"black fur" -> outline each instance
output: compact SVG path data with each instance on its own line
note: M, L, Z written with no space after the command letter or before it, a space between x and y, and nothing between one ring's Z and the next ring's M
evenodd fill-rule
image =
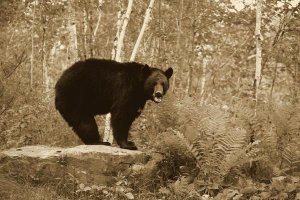
M102 144L94 117L96 115L106 114L110 112L112 116L111 123L113 130L113 134L116 141L121 148L132 149L137 149L133 142L128 141L128 133L131 125L135 119L140 114L139 110L143 109L146 101L153 98L154 89L157 84L161 84L165 94L169 86L169 79L172 75L173 71L170 67L165 73L161 70L137 63L120 63L111 60L95 59L89 59L84 61L79 61L65 71L58 81L55 87L56 92L55 103L56 108L85 144Z

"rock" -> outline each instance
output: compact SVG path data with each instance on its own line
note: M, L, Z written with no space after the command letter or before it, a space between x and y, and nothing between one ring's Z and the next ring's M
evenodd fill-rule
M10 177L14 177L19 180L22 179L35 181L41 183L48 183L63 180L70 180L85 184L90 183L102 185L109 185L115 182L114 176L117 176L120 172L127 175L133 171L129 169L134 165L145 165L148 161L150 156L140 151L134 151L122 149L115 147L100 145L81 145L76 147L68 148L41 146L27 146L19 148L15 148L4 151L0 153L0 174L4 174Z

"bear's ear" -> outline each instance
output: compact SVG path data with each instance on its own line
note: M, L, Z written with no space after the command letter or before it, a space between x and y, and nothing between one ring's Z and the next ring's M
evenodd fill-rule
M173 74L173 70L171 67L169 68L165 71L166 78L167 77L169 80Z
M149 75L150 73L150 68L147 64L142 67L142 71L143 75Z

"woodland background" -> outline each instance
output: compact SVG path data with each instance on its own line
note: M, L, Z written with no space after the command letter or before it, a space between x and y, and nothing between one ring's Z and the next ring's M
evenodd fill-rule
M242 1L243 9L237 7L229 0L220 1L206 0L156 0L153 6L150 20L140 44L135 61L163 69L172 66L175 71L169 92L163 103L156 105L148 103L142 115L135 123L131 132L141 149L160 152L164 157L155 174L142 184L123 176L121 186L130 191L136 199L300 199L300 104L299 99L300 83L300 5L298 1L280 0L267 0L262 2L261 40L262 54L262 71L259 87L254 85L256 47L255 38L256 4L252 2ZM58 0L0 0L0 149L37 144L64 146L79 145L79 141L54 108L54 86L62 71L78 60L92 57L112 59L122 24L128 21L123 44L118 61L129 61L143 23L146 10L150 1L134 1L129 18L124 18L128 5L127 1L80 0L76 1ZM116 199L133 197L120 197L114 186L110 187L106 186L93 190L75 182L76 191L69 190L69 182L54 186L49 183L32 184L30 180L10 180L1 175L0 185L5 188L0 189L0 194L12 199ZM103 133L104 117L98 117L99 127ZM18 187L20 192L11 193L9 188Z

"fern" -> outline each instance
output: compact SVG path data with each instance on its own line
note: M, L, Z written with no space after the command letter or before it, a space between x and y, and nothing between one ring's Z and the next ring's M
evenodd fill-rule
M300 142L299 138L300 134L300 106L296 104L292 106L281 106L273 107L272 120L275 126L276 130L277 141L276 146L279 151L279 155L281 159L280 167L288 167L293 170L298 167L299 171L300 157Z
M221 109L219 106L209 105L198 107L192 103L191 104L177 105L177 109L180 110L186 123L177 130L173 131L181 138L187 146L190 151L195 158L200 169L200 173L201 179L216 183L220 183L226 175L232 168L256 158L257 156L257 148L249 148L247 140L248 136L247 131L241 128L232 126L231 117L229 113Z
M269 163L273 163L281 161L283 167L295 170L299 169L300 158L299 154L300 142L299 138L300 132L300 110L299 106L276 108L266 104L261 104L256 108L252 102L239 102L231 106L231 108L226 110L217 105L207 105L203 106L199 105L195 99L187 97L180 102L174 105L174 101L168 104L158 116L161 119L172 119L168 130L172 130L180 139L179 143L185 145L195 159L200 170L199 179L212 183L221 183L224 179L232 170L249 163L267 158ZM280 170L281 166L273 166L269 169L276 173L276 168ZM169 116L163 116L166 110Z
M294 148L290 146L286 148L283 152L283 158L284 162L288 165L288 167L292 169L292 170L297 167L299 168L300 164L300 153L299 149L298 149L294 147Z

